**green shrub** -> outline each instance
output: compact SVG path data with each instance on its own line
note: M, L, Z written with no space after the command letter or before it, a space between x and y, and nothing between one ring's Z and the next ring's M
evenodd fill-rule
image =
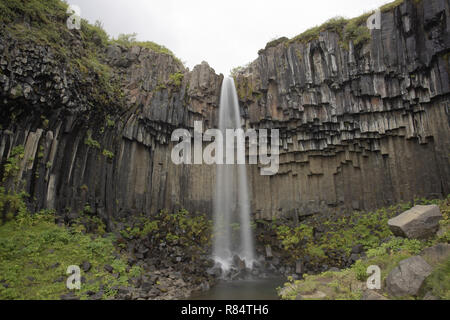
M178 73L171 74L169 77L169 83L175 86L176 87L180 87L184 78L184 74L180 72L176 72Z
M114 157L114 153L108 150L104 149L102 153L103 155L104 156L110 160L112 160Z
M24 147L23 145L19 145L13 148L7 161L3 168L3 174L4 172L3 181L6 181L7 178L16 177L20 169L20 164L24 157L25 152Z
M100 143L92 138L91 136L92 135L88 133L88 135L84 142L87 146L92 148L99 149L101 148Z
M21 215L27 212L27 208L25 200L29 195L24 192L18 193L11 191L7 191L4 186L0 186L0 213L2 217L3 222L9 221L13 219L17 215Z
M109 128L113 128L115 125L115 121L108 116L106 120L107 127Z

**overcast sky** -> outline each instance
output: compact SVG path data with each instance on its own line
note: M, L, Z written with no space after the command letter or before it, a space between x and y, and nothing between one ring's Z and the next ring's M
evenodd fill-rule
M256 59L258 50L265 47L266 43L281 36L292 37L335 16L354 17L377 8L383 4L392 1L384 0L231 0L224 1L208 0L66 0L70 4L79 5L82 17L93 23L99 19L109 34L114 37L122 33L137 33L138 41L150 40L163 45L170 49L191 69L197 64L206 61L219 73L228 74L232 68L246 64Z

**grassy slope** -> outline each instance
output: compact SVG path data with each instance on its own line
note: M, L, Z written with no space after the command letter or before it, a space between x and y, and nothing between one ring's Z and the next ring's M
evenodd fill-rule
M51 47L57 49L58 53L64 54L68 54L67 39L72 32L66 27L66 21L70 15L67 12L68 5L65 1L57 0L9 0L0 2L0 24L5 24L8 30L12 32L16 35ZM150 41L140 42L132 40L133 35L122 35L116 40L111 39L99 23L92 25L82 18L81 25L81 34L86 46L88 50L94 50L96 46L100 49L108 44L114 42L126 46L132 45L141 46L162 54L167 54L175 57L172 51L163 46Z
M444 218L441 222L441 226L446 232L442 235L426 241L402 239L403 238L393 238L389 242L373 247L367 251L367 258L357 261L351 268L338 272L327 272L317 275L306 276L304 280L294 281L290 278L290 282L285 284L284 288L279 289L279 293L282 299L294 299L299 295L309 295L319 291L327 294L327 299L345 299L356 300L360 299L367 279L366 271L368 266L373 265L377 265L381 268L382 274L382 284L387 276L397 265L400 261L418 254L425 248L440 243L450 243L450 195L447 199L440 201L432 201L439 205ZM443 299L450 299L450 260L435 268L433 273L427 279L421 294L421 298L425 294L430 291L436 296ZM406 299L413 299L413 297L406 297ZM426 200L421 202L429 203Z
M104 299L114 297L118 286L126 286L130 277L137 276L142 272L139 267L128 268L125 260L116 254L112 238L83 234L79 226L70 229L58 226L54 222L54 215L50 212L42 212L32 216L26 212L0 227L0 299L58 299L61 295L70 292L66 287L67 276L66 271L68 266L73 265L81 266L83 262L90 262L92 267L90 271L82 274L87 281L76 294L83 298L87 297L86 293L90 291L97 293L103 287ZM106 272L103 267L108 264L114 268L113 273ZM119 275L117 279L113 274Z

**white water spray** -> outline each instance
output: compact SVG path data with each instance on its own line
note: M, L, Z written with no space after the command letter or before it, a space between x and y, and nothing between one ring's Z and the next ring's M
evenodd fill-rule
M252 268L254 261L254 252L253 237L250 222L250 206L248 193L247 174L245 164L225 164L221 165L217 165L217 175L214 205L214 240L213 257L217 264L219 262L223 270L227 271L233 266L233 256L238 255L240 259L245 261L247 268ZM238 145L236 149L227 147L225 129L241 129L241 121L238 98L233 78L225 78L222 87L220 104L219 125L219 129L222 133L224 137L225 155L236 151L237 159L241 156L245 156L245 149ZM240 226L240 232L238 237L232 237L232 224ZM223 163L226 163L225 158Z

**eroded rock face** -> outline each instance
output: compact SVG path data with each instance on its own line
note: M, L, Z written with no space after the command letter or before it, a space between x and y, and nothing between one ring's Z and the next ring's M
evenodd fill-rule
M408 295L414 296L418 294L421 287L424 281L432 272L432 268L421 256L417 256L401 261L397 267L389 274L386 280L387 290L392 296L401 297Z
M388 223L390 229L395 235L412 239L425 239L434 235L439 230L439 222L443 217L438 206L434 205L428 206L416 206L408 210L396 217L389 220Z
M417 197L433 197L450 193L450 169L448 165L450 145L449 115L450 95L448 72L448 51L450 47L450 13L445 0L407 1L395 10L381 14L383 29L372 31L372 41L360 48L342 48L337 34L325 32L316 40L306 43L283 43L260 52L259 58L236 78L241 102L241 112L246 127L281 129L281 170L273 177L262 177L257 165L248 169L252 210L257 218L270 218L291 213L308 214L339 209L370 209ZM96 104L88 93L91 88L79 85L82 74L71 73L67 65L55 59L50 49L2 36L0 40L0 98L2 116L16 119L0 127L0 157L4 163L16 145L25 145L25 154L18 177L32 201L32 209L54 208L70 217L88 204L104 220L142 213L152 214L164 208L174 210L180 205L191 211L211 212L216 168L204 165L175 166L171 160L171 134L176 127L192 130L195 119L204 122L204 130L217 127L219 100L223 75L218 75L205 62L189 71L171 56L140 47L128 48L113 45L106 49L105 58L124 90L124 104L111 109L107 118L97 110L109 110L109 105ZM100 147L87 143L87 136L96 140ZM175 74L183 74L180 81L172 80Z

